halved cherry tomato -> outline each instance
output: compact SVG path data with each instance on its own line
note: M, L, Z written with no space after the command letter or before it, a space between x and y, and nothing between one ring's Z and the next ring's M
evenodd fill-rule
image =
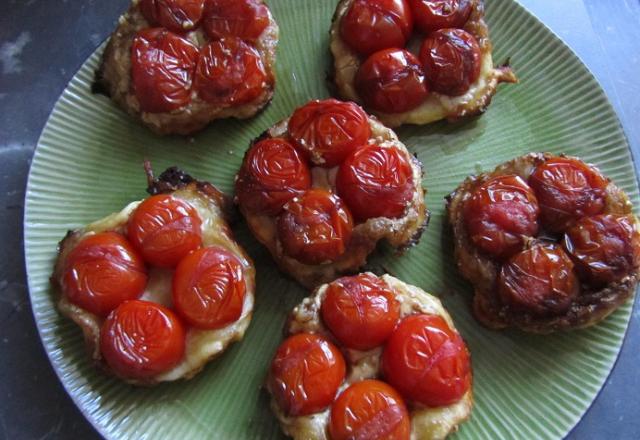
M407 399L431 407L445 406L457 402L469 390L471 383L471 370L468 350L460 335L453 331L441 316L421 314L404 318L396 328L386 344L382 358L382 367L385 379Z
M289 134L297 146L308 153L313 163L324 167L333 167L342 162L346 156L357 148L367 143L371 133L367 115L359 106L351 102L343 102L331 99L321 101L315 100L295 110L288 123Z
M184 258L177 266L173 280L173 303L176 310L181 317L191 325L198 328L213 329L224 327L238 320L241 316L246 290L246 285L241 262L230 252L218 246L212 246L197 250Z
M411 11L406 0L355 0L341 20L340 27L340 34L345 43L357 52L363 55L368 55L379 50L391 48L403 48L412 34L413 22Z
M206 0L203 24L204 31L210 38L215 40L228 37L237 37L249 41L257 40L269 24L269 11L266 5L260 0Z
M137 298L143 293L148 279L144 261L123 235L115 232L102 232L83 238L71 251L67 257L62 280L62 288L69 301L94 314L101 316L105 316L124 301Z
M332 405L331 409L329 429L331 440L351 440L355 439L380 440L409 440L411 431L411 424L409 414L402 397L391 387L385 383L377 380L364 380L353 384L343 391Z
M465 227L473 244L483 252L500 259L507 258L522 249L526 237L534 237L538 231L538 217L540 212L537 200L532 190L523 179L516 175L505 175L490 179L477 188L465 203L463 212Z
M404 154L395 147L383 147L376 145L367 145L351 154L340 166L336 180L336 188L339 195L344 199L357 221L365 221L370 218L380 217L397 218L402 216L413 197L414 189L413 171L409 162Z
M424 33L427 34L439 29L446 28L459 28L463 27L469 17L472 10L472 4L471 0L408 0L415 20L416 27Z
M297 195L301 194L311 186L311 175L308 165L294 146L284 139L280 138L268 138L254 144L246 154L236 181L236 193L239 203L244 209L257 214L276 215L281 211L284 204Z
M353 227L353 222L351 214L339 197L323 189L311 189L290 201L284 206L284 211L278 219L278 235L283 247L285 254L305 264L320 264L334 261L344 254L350 241Z
M133 41L131 51L131 70L133 90L143 112L158 113L171 111L186 106L190 101L192 82L199 51L197 47L187 40L163 28L153 28L139 31Z
M401 113L414 109L424 102L428 95L429 91L424 73L419 61L415 56L406 50L394 49L388 49L373 53L360 67L356 75L355 82L356 90L366 105L377 111L388 113Z
M124 302L110 314L102 326L100 340L101 352L108 366L118 375L125 378L144 380L162 373L174 367L182 359L185 349L185 331L179 319L171 310L159 304L153 302L137 300Z
M481 68L481 53L477 40L469 33L461 29L442 29L432 33L424 40L420 52L420 59L423 65L426 77L432 90L447 95L456 96L465 94L469 89L471 84L475 83L479 77Z
M142 13L151 26L161 26L175 32L182 32L194 29L199 24L203 13L205 0L141 0L139 6Z
M338 348L322 336L306 333L300 333L286 339L279 347L272 362L270 369L270 387L275 399L284 412L290 416L301 416L318 412L330 405L345 377L346 369L344 358Z

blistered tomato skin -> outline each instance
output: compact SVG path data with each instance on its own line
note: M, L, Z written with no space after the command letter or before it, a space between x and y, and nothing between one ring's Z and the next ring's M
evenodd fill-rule
M141 0L139 6L142 13L151 26L161 26L175 32L182 32L194 29L199 23L203 13L205 0Z
M353 384L343 391L332 405L330 416L329 432L332 440L347 440L356 439L379 440L409 440L411 429L409 413L401 396L391 387L385 383L377 380L365 380Z
M333 167L342 162L344 158L357 148L366 144L371 134L368 117L359 106L351 102L343 102L332 99L320 101L312 101L295 110L289 121L288 126L289 133L294 142L301 150L305 151L315 165L326 167Z
M113 232L102 232L85 237L73 248L67 257L62 280L62 289L70 302L98 316L105 316L124 301L138 298L144 291L148 278L146 268L142 258L126 239L123 235Z
M253 41L257 40L270 23L268 7L259 0L206 0L203 23L203 27L207 36L213 40L229 37L237 37L247 41Z
M397 218L403 216L413 196L414 190L413 171L407 158L399 149L392 147L383 147L376 145L367 145L352 153L340 166L336 179L336 188L338 193L346 202L357 221L365 221L370 218L382 217L391 218Z
M428 34L436 30L444 28L459 28L463 27L470 15L472 8L471 0L408 0L413 14L416 27L423 33Z
M285 340L279 347L271 364L269 386L275 399L279 405L288 416L303 416L324 410L334 399L338 389L344 380L346 372L346 368L344 359L338 348L321 336L307 333L300 333Z

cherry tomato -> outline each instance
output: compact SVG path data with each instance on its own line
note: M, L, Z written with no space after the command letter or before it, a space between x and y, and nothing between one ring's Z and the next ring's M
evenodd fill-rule
M640 267L640 233L632 216L618 215L599 215L582 219L566 231L564 238L564 247L576 263L577 270L587 278L591 283L599 286L619 280L626 275L633 269Z
M143 293L148 279L144 262L142 258L121 234L114 232L102 232L83 238L71 251L67 257L63 275L62 287L70 302L96 315L105 316L124 301L137 298Z
M357 148L367 143L371 133L367 115L359 106L351 102L343 102L331 99L320 101L312 101L296 110L290 119L288 125L289 134L297 146L307 152L314 164L326 167L333 167L342 162L346 156Z
M396 389L407 399L431 407L445 406L457 402L469 390L471 383L471 370L468 350L462 338L450 328L442 316L422 314L409 316L403 319L393 332L386 345L382 357L382 370L387 382Z
M411 36L413 25L412 13L406 0L355 0L341 20L340 27L340 34L345 43L355 51L363 55L368 55L379 50L391 48L403 48Z
M473 244L483 252L496 258L503 259L509 257L522 249L526 237L531 237L536 235L538 231L538 217L540 212L537 200L531 188L517 175L505 175L493 178L484 183L474 191L471 197L465 202L463 214L466 229Z
M278 219L278 234L285 254L305 264L320 264L333 261L340 257L345 252L351 237L353 226L353 221L350 213L339 197L323 189L310 189L300 196L293 199L284 206L284 211Z
M205 0L141 0L139 6L142 13L151 26L161 26L175 32L182 32L194 29L199 23L203 13Z
M365 221L370 218L382 217L391 218L397 218L402 216L413 197L414 191L413 171L409 162L404 154L395 147L383 147L376 145L367 145L351 154L340 166L336 180L336 188L338 193L346 202L357 221Z
M119 376L132 379L147 379L169 370L179 363L185 352L185 330L177 317L170 309L153 302L137 300L131 300L123 303L110 314L102 326L100 340L101 352L108 366Z
M411 424L409 414L402 397L391 387L385 383L377 380L364 380L353 384L343 391L332 405L330 415L329 432L332 440L349 440L356 439L379 440L410 440Z
M267 86L267 75L261 58L257 50L238 38L228 37L211 43L202 49L196 70L195 81L195 87L200 97L209 103L222 106L245 104L257 98Z
M558 245L539 243L515 255L502 267L498 281L498 292L503 302L516 310L527 312L540 316L557 315L566 312L579 292L579 282L573 270L574 266L568 255Z
M423 33L428 34L436 30L444 28L460 28L464 26L468 19L472 10L472 4L471 0L409 0L410 7L413 13L416 26Z
M206 0L203 25L206 34L212 39L216 40L228 37L237 37L248 41L252 41L258 39L262 33L268 26L270 22L269 15L269 11L266 5L260 0Z
M395 327L400 315L400 305L392 291L383 280L373 275L367 273L354 276L340 278L328 285L325 298L321 307L321 313L324 322L339 342L347 347L359 350L369 350L385 342Z
M536 167L528 182L534 190L540 204L542 226L552 232L562 232L573 223L582 217L595 215L601 213L605 206L606 188L609 181L597 171L580 160L569 158L553 158Z
M469 89L471 84L475 83L479 77L481 68L481 51L476 39L469 33L461 29L442 29L432 33L424 40L420 52L420 59L423 65L425 74L430 86L433 91L447 95L456 96L465 94Z
M246 154L236 182L236 192L239 203L245 209L253 213L271 215L277 215L286 203L294 197L301 194L311 186L311 174L308 166L296 149L286 139L276 138L271 138L256 142Z
M139 31L133 41L131 52L131 70L133 91L138 100L142 111L153 113L168 112L189 105L194 71L198 57L199 49L187 40L163 28L154 28Z
M345 377L346 371L345 361L338 348L321 336L307 333L300 333L286 339L279 347L272 362L270 369L270 388L276 401L286 414L290 416L302 416L318 412L330 405Z
M238 320L241 316L246 290L242 264L235 256L221 247L213 246L200 249L186 256L179 264L176 269L173 280L173 304L178 314L187 322L194 327L208 329L215 329L224 327Z
M402 113L416 108L427 98L429 90L420 62L415 56L406 50L388 49L374 53L361 65L356 75L355 84L358 93L366 105L377 111L388 113Z

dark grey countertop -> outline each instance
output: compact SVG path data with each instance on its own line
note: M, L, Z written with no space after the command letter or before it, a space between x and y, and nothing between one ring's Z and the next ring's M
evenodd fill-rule
M21 439L86 439L99 437L68 397L51 367L41 344L31 313L25 278L22 231L24 193L29 165L37 140L55 101L80 65L110 33L118 16L128 6L129 0L0 0L0 202L0 323L2 327L0 338L0 438ZM640 159L640 84L640 48L640 3L636 0L518 0L564 40L583 60L604 87L623 124L637 164ZM636 396L640 389L640 321L640 309L636 300L628 334L619 359L605 386L591 408L570 435L569 439L625 439L640 438L640 400Z

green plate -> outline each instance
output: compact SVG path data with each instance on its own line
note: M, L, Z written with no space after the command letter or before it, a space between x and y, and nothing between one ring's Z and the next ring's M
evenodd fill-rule
M328 31L335 1L271 0L270 5L281 27L276 94L271 107L250 121L218 121L193 139L155 137L102 96L92 95L89 88L102 51L95 52L81 68L59 99L42 134L33 161L26 198L25 245L31 300L40 334L53 365L68 393L93 425L107 438L174 438L267 439L281 436L261 386L270 358L280 340L285 315L307 292L279 273L267 253L250 236L243 224L235 232L259 268L256 313L243 342L236 344L191 381L165 384L149 389L131 387L97 372L88 360L79 328L56 311L49 280L58 242L67 231L121 209L128 202L144 197L145 179L140 163L150 157L156 170L176 164L200 179L208 179L225 192L232 192L233 176L251 139L310 99L329 96L324 77L329 66ZM492 332L478 325L470 314L471 288L459 278L453 262L451 238L445 223L443 198L468 174L491 169L498 163L529 151L565 152L595 163L629 194L638 207L638 192L628 144L606 96L582 63L553 33L513 0L487 0L487 16L498 62L510 57L521 84L502 86L485 116L455 125L440 123L425 127L408 127L398 130L401 138L426 166L427 202L434 216L419 245L400 258L384 250L371 264L440 296L468 342L473 358L476 404L471 420L462 426L455 438L561 438L576 424L592 402L610 372L622 344L632 305L630 301L604 322L592 329L541 337L513 331Z

